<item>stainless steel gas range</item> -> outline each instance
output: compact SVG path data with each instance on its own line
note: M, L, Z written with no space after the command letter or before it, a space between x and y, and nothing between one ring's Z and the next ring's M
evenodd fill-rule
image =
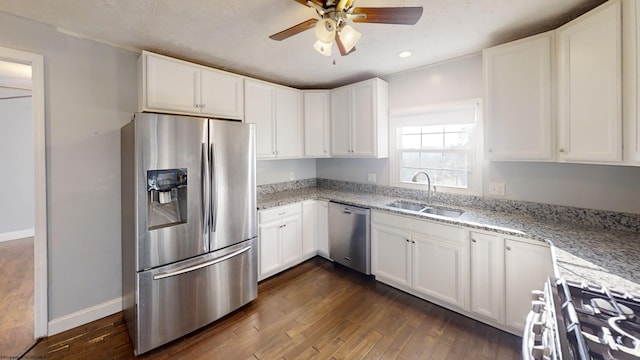
M577 359L581 360L594 359L602 360L613 359L640 359L640 298L633 295L591 285L554 278L550 278L545 285L544 291L533 292L532 308L528 315L523 337L523 359L541 359L560 360Z

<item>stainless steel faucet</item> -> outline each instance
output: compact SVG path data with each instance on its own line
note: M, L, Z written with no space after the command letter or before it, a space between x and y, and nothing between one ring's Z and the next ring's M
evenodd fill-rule
M427 203L431 202L430 201L431 184L431 180L429 174L425 171L417 171L413 176L411 181L415 183L419 182L417 180L417 179L419 175L423 174L426 176L427 180L428 187L427 196Z

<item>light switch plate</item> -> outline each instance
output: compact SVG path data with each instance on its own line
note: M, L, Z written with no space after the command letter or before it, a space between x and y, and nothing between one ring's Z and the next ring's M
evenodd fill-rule
M489 195L500 196L505 196L506 190L505 192L505 187L506 187L504 183L493 182L489 182Z

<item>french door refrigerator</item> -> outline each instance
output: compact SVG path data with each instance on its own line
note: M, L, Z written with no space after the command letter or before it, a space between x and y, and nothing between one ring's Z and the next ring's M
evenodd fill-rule
M255 125L223 120L145 113L136 113L131 122L121 129L122 225L123 307L135 354L141 354L193 331L252 301L257 295L257 247L255 157Z

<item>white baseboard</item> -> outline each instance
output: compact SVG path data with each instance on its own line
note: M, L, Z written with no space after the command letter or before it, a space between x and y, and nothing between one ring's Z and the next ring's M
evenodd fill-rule
M27 229L23 230L10 232L0 233L0 242L8 241L25 238L29 237L33 237L35 233L33 229Z
M49 321L48 326L48 337L62 332L88 323L116 313L122 311L122 297L117 298L92 307L81 310L74 313L57 318Z

